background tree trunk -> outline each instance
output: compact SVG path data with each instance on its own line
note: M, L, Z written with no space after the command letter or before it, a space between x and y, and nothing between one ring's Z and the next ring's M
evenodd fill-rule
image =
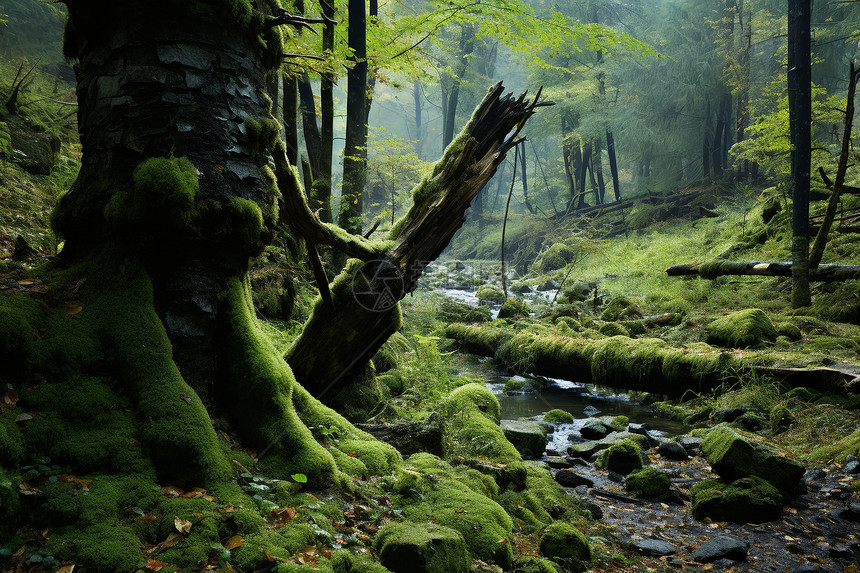
M811 156L811 63L810 0L788 0L788 37L789 41L788 84L791 143L793 147L791 158L791 172L793 189L792 244L793 271L792 276L792 305L797 308L811 305L808 272L809 240L809 199Z

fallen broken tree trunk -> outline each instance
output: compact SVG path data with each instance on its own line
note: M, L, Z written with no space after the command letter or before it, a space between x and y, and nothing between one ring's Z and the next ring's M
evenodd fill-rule
M679 397L688 392L696 393L710 390L728 381L736 381L751 370L766 373L787 383L812 387L829 392L857 392L859 384L853 383L858 374L832 368L803 370L800 366L809 360L808 354L799 357L795 369L782 351L778 359L765 352L727 350L696 342L684 348L672 347L661 339L618 336L602 339L570 338L553 334L524 331L516 332L510 329L483 325L452 324L446 328L446 336L456 341L465 351L496 358L511 370L574 381L589 382L605 386Z
M711 279L721 276L730 275L745 275L791 277L792 262L746 262L724 261L710 261L701 263L674 265L666 269L666 273L670 276L698 275L702 278ZM818 266L815 270L810 270L809 281L827 282L860 279L860 266L854 265L827 264Z
M520 130L538 107L552 104L539 101L540 90L533 100L504 94L500 83L492 87L466 126L428 176L413 191L413 207L394 227L386 240L373 243L354 237L340 238L345 232L320 224L310 212L297 185L298 179L284 158L276 162L276 175L287 205L304 216L303 236L312 237L319 243L334 244L354 258L331 284L331 302L327 305L318 300L300 336L289 350L286 359L298 381L318 398L331 391L350 382L382 345L400 326L399 300L414 290L424 268L436 259L465 220L465 212L474 197L493 176L508 150L518 143Z

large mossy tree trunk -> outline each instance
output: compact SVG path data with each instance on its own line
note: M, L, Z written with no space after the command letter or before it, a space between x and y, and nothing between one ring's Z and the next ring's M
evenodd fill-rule
M282 48L279 26L291 22L275 2L253 4L244 1L188 2L170 1L157 9L150 3L67 0L69 15L65 45L67 56L77 58L79 119L83 156L79 177L60 202L52 221L65 242L61 260L75 275L98 271L102 278L83 287L89 317L104 312L103 320L82 321L77 337L108 342L109 354L101 360L112 365L124 392L133 396L140 420L148 420L141 432L161 477L194 479L201 483L223 480L232 470L211 421L224 418L246 446L267 454L260 457L260 468L278 477L303 472L312 483L328 482L338 474L335 455L315 440L307 425L329 424L347 436L370 438L311 398L300 386L255 321L247 277L248 261L268 243L278 219L276 179L268 165L273 148L285 153L265 90L266 71L279 66Z

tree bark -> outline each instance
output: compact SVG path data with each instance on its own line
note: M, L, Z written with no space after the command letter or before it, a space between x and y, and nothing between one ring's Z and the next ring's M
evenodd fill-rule
M502 84L497 84L488 93L468 123L427 177L413 192L415 202L407 215L395 225L388 237L395 245L383 253L359 253L361 260L353 260L331 285L334 304L332 308L317 301L302 333L289 351L286 358L297 378L315 395L321 398L333 390L348 383L399 326L399 300L415 288L425 266L436 259L465 220L466 210L475 196L493 176L508 150L518 143L517 135L537 107L547 103L538 103L540 91L532 101L503 94ZM290 179L279 167L278 176ZM336 346L338 353L329 352Z
M298 91L297 78L284 74L282 84L282 115L284 127L285 141L289 161L294 165L298 165L298 123L297 119L298 101Z
M811 148L811 89L810 0L788 0L788 18L789 64L787 81L788 85L790 130L793 149L791 156L791 173L793 186L792 243L793 272L792 277L792 305L796 308L808 306L812 303L809 288L809 244L808 233Z
M301 116L308 161L311 169L312 181L318 179L321 175L320 161L322 154L322 141L320 129L317 122L316 105L312 87L307 72L298 81L298 88Z
M610 170L613 184L614 198L615 201L621 201L620 187L620 183L618 179L618 171L615 150L615 146L613 133L607 129L606 131L607 149L610 165Z
M366 138L367 65L366 38L366 13L364 0L349 0L348 44L353 51L354 65L347 73L347 97L346 140L344 150L342 194L338 223L342 228L353 234L362 234L363 196L366 178L365 150Z

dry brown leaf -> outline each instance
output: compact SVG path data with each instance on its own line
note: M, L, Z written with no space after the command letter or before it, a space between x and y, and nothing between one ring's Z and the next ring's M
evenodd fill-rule
M88 486L93 480L84 480L71 475L66 474L62 474L58 476L59 481L69 483L73 483L81 486L82 491L89 491Z
M234 507L232 503L233 502L229 502L228 506L224 508L217 510L221 513L224 514L231 513L234 511Z
M191 521L182 519L175 516L174 520L174 524L176 529L179 533L185 534L189 533L192 526Z
M73 573L74 570L76 566L75 564L71 564L63 566L57 570L57 573Z
M75 306L70 306L65 309L65 313L71 315L75 315L79 313L84 309L81 305L73 305Z
M7 390L3 397L3 403L5 407L11 408L15 408L17 404L18 398L18 394L15 390L9 389L11 390Z
M238 535L234 535L222 544L226 550L231 550L241 546L245 541L244 537Z
M169 548L174 546L178 544L184 537L178 533L174 532L171 532L166 539L162 542L158 544L157 548L162 549Z
M189 498L202 497L208 492L204 489L200 488L194 488L193 490L182 495L182 497Z
M158 571L169 564L165 562L152 559L148 559L146 566L146 569L154 571Z

